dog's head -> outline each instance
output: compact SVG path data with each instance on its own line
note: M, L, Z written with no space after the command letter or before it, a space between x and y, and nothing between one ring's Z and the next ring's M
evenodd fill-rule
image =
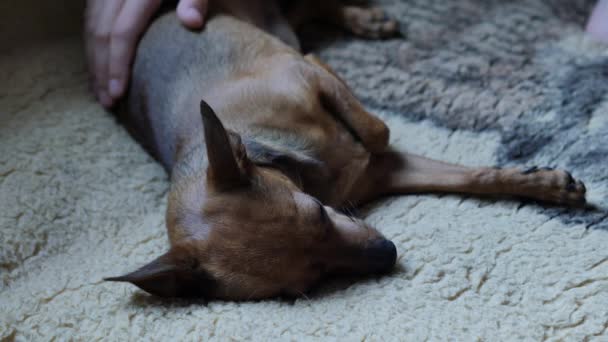
M172 297L197 296L212 298L241 300L265 298L282 295L297 296L304 293L325 275L334 273L367 274L388 272L395 265L396 247L377 231L360 220L354 219L339 213L303 192L283 173L269 168L256 166L247 156L246 149L238 135L226 131L207 103L201 102L208 161L208 168L173 186L170 197L167 220L172 246L168 252L135 272L108 280L131 282L146 291L156 295Z

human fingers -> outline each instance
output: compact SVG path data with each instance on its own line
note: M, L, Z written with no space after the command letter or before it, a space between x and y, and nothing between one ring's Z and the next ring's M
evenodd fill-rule
M586 29L589 34L596 39L608 43L608 0L599 0L596 5L588 21Z
M115 21L112 30L110 38L108 67L109 73L109 77L105 86L114 101L124 94L130 75L130 70L131 64L139 38L145 29L153 15L161 4L161 0L126 0Z
M182 23L187 27L192 29L196 29L201 28L204 22L204 19L207 13L208 4L208 0L181 0L178 5L177 9L177 13L178 17Z
M86 25L85 42L88 64L91 77L91 84L94 92L99 102L106 107L111 106L113 102L107 91L109 47L110 35L112 30L112 26L123 4L124 0L91 0L87 2L86 19Z

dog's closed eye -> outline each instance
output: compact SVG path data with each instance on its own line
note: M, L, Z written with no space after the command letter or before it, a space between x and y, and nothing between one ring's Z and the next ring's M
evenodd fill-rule
M320 222L324 225L328 225L332 222L331 221L327 212L325 208L321 202L317 201L319 208L319 212Z
M332 221L325 207L321 202L316 199L314 199L318 206L318 222L320 223L320 227L322 231L321 235L321 239L325 239L329 234L329 232L333 225Z

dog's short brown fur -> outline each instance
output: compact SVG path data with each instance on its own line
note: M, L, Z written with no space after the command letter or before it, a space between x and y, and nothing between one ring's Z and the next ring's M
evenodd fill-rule
M190 32L180 26L173 13L166 13L157 18L141 41L134 66L127 107L121 117L134 135L171 173L171 186L166 220L171 247L168 252L135 272L109 280L128 281L151 293L163 296L198 296L227 299L256 299L282 295L301 295L323 276L332 273L381 273L392 269L396 256L395 246L363 221L346 216L333 209L350 204L360 204L385 195L428 192L448 192L485 195L513 195L562 204L582 204L585 199L585 186L565 172L548 169L517 169L471 168L439 162L395 150L388 146L389 130L383 122L366 111L335 73L314 57L301 55L294 28L313 17L337 24L353 33L371 38L388 36L396 32L398 26L377 10L342 6L336 1L306 1L303 7L296 2L287 5L269 0L224 0L211 3L210 16L203 32Z

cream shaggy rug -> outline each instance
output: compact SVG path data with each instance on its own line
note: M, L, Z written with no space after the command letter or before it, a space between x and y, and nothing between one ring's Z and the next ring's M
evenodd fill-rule
M608 49L584 39L580 26L589 2L551 1L445 1L381 1L401 21L407 37L383 42L367 42L346 37L318 50L344 76L370 108L384 117L392 129L392 143L419 154L471 165L498 164L552 164L568 168L588 183L589 197L600 208L592 212L571 211L515 202L432 195L390 198L363 210L364 215L399 247L398 269L389 276L361 281L333 281L307 297L291 302L273 300L247 303L166 301L148 296L129 285L101 282L102 277L124 273L152 259L167 248L164 220L168 176L87 93L82 47L79 38L56 38L18 48L2 47L0 58L0 222L0 340L28 340L258 340L491 340L608 340L608 174L606 170L608 138ZM484 21L481 13L491 13Z

